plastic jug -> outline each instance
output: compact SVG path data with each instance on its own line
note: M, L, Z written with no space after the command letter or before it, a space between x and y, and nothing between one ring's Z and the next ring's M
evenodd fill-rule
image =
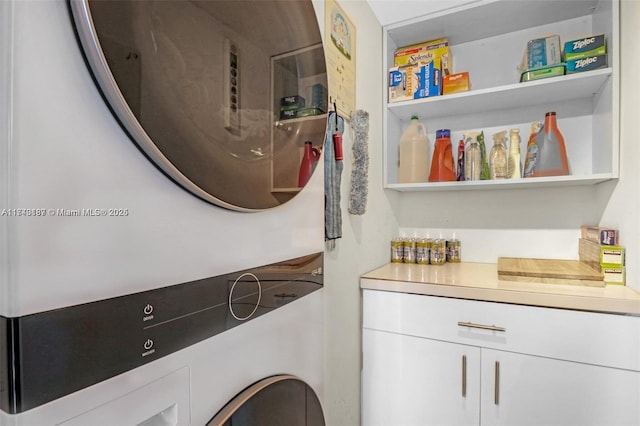
M456 174L454 170L454 166L450 136L450 129L443 129L436 132L437 137L434 150L429 178L429 182L452 181L456 181Z
M410 124L403 134L400 140L399 147L398 183L408 183L427 182L429 175L429 153L428 140L426 128L419 120L417 116L413 116Z
M301 163L299 171L298 182L298 187L304 187L310 178L320 157L320 153L318 149L314 148L311 141L305 141L304 148L304 152Z
M535 177L544 176L548 176L569 175L569 168L564 138L557 125L556 116L556 112L547 112L545 116L544 128L537 134L535 141L538 150L536 158L535 170L531 176Z

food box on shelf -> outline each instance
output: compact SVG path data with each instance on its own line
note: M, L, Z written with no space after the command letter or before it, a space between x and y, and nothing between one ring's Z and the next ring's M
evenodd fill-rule
M442 76L442 94L449 94L467 91L470 89L470 81L468 72L460 72L462 73L451 74Z
M583 238L604 245L618 245L618 230L610 228L597 226L583 225L581 228L581 238Z
M452 74L453 69L452 64L452 58L447 37L403 47L397 49L394 55L394 66L400 66L421 63L435 62L434 67L440 70L445 75Z
M520 81L524 82L536 80L564 75L566 70L566 64L563 63L559 64L543 67L525 70L521 75Z

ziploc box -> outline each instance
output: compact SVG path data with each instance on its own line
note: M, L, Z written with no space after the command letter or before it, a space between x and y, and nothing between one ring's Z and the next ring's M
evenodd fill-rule
M607 54L603 55L599 55L576 59L574 59L567 61L567 74L588 71L607 67Z
M447 37L412 45L399 48L394 54L394 66L400 66L420 63L426 63L434 61L434 67L441 70L442 74L447 75L453 73L452 58Z
M593 56L606 55L606 40L604 34L601 34L570 41L564 43L564 49L565 61L584 58Z

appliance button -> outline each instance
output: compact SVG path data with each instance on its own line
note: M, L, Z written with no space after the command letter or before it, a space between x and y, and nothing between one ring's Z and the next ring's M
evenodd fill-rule
M153 346L154 343L153 340L149 339L147 339L143 345L145 350L150 350Z
M150 315L153 311L154 309L152 305L151 304L147 304L144 308L143 311L145 315Z

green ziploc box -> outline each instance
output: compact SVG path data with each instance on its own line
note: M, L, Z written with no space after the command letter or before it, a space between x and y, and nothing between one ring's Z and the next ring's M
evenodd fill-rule
M566 42L564 48L565 62L573 60L596 56L605 55L606 53L606 40L604 34L600 34Z

